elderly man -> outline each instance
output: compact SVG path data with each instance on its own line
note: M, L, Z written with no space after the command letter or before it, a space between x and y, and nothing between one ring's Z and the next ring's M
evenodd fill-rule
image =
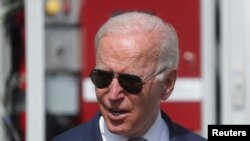
M160 110L160 104L162 100L167 100L173 91L177 75L177 70L179 54L178 39L175 29L169 24L158 17L149 14L138 12L128 12L111 18L98 30L95 40L96 52L96 66L92 71L90 75L92 81L96 88L96 94L97 100L100 106L100 112L90 121L72 129L55 138L53 141L144 141L205 141L206 139L173 122L166 114Z

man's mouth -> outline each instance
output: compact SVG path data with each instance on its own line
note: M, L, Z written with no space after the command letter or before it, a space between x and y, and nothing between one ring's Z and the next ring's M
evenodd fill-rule
M109 112L114 116L119 116L124 114L128 112L129 111L117 109L109 109Z

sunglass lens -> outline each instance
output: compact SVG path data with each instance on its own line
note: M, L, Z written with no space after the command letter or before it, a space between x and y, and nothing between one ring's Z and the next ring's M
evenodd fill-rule
M109 86L113 78L113 73L111 72L104 71L95 69L95 70L92 71L90 75L92 81L94 85L98 88L105 88Z
M119 76L119 82L124 89L128 92L133 94L137 94L141 91L143 84L141 79L140 78L140 77L133 75L122 74L120 75Z

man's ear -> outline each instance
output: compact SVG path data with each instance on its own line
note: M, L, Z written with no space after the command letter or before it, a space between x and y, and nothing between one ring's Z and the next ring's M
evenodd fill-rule
M168 98L171 94L174 88L177 77L177 71L176 69L172 69L174 70L170 70L168 73L167 72L164 80L165 84L164 89L164 93L162 94L161 99L164 101L168 99Z

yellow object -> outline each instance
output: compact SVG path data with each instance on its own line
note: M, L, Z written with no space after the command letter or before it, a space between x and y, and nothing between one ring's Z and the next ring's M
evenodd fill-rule
M47 0L45 7L46 13L51 16L56 16L54 15L58 14L61 9L61 2L58 0Z

